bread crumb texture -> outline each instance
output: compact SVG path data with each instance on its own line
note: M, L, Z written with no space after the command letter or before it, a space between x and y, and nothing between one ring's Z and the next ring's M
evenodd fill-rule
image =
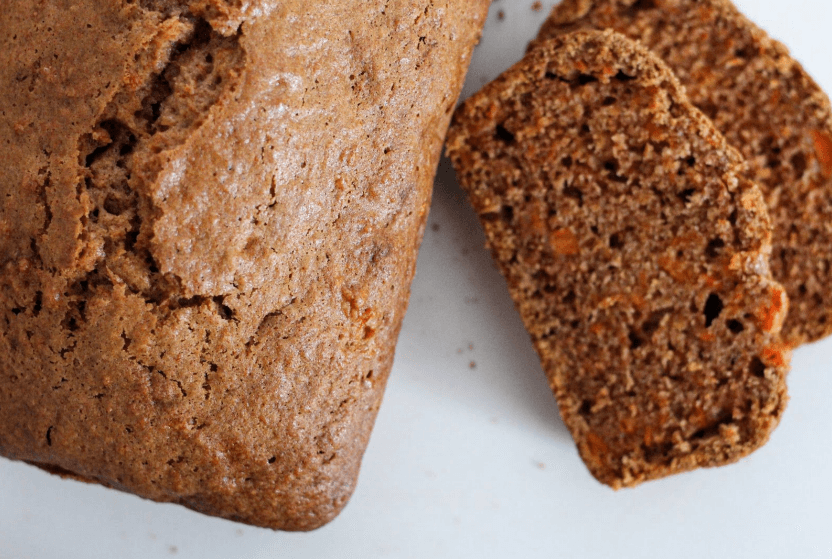
M541 30L538 41L577 29L611 28L644 43L670 66L683 84L692 103L709 117L732 145L747 158L746 176L758 183L765 196L774 227L772 266L774 278L785 286L792 308L784 326L783 337L791 347L832 335L832 155L832 110L827 96L783 46L743 16L729 0L565 0L556 6Z
M643 47L619 34L593 31L570 34L544 43L460 108L451 127L447 150L481 220L491 249L538 352L566 422L590 471L601 481L617 489L693 468L731 463L762 445L778 422L787 400L784 380L790 355L778 336L787 308L787 296L769 272L770 223L760 190L744 176L742 158L686 98L679 83L666 66Z
M334 518L350 496L389 371L428 210L432 181L443 137L487 9L485 0L349 1L133 0L8 0L0 20L0 142L4 162L0 176L0 454L55 472L242 522L288 530L311 530Z

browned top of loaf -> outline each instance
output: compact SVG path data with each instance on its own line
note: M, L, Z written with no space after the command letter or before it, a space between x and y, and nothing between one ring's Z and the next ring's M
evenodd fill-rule
M200 511L270 528L312 529L333 518L349 498L389 371L428 208L432 179L446 127L487 8L486 0L224 2L220 0L64 0L48 2L8 0L0 20L0 378L0 454L161 501L177 502Z
M564 418L588 467L599 480L617 488L701 466L723 465L764 444L786 404L785 381L789 354L777 341L788 303L781 286L773 281L769 270L770 224L760 190L742 175L742 160L707 119L691 105L668 68L639 44L612 32L578 32L546 42L460 107L449 134L448 149L459 178L481 218L488 241L542 361Z
M832 136L832 112L828 98L781 44L774 41L739 12L729 0L566 0L557 6L539 34L540 41L577 28L611 28L641 41L667 62L685 87L692 102L714 121L715 125L748 160L752 179L760 185L768 204L774 227L772 270L775 278L785 286L792 304L782 335L792 346L816 340L832 333Z

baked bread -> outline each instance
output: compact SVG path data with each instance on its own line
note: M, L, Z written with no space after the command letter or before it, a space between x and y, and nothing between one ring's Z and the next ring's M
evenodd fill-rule
M729 0L566 0L555 7L540 33L539 41L580 28L611 28L641 41L666 62L683 84L692 103L704 112L749 162L750 179L758 183L766 198L774 227L772 269L775 279L786 288L792 307L784 326L783 337L792 346L817 340L832 333L832 157L832 110L827 96L780 43L773 40L740 13Z
M8 0L0 20L0 151L4 165L0 169L0 454L62 474L234 520L276 529L310 530L331 520L349 499L389 372L428 209L432 182L446 128L487 10L487 1L341 1L231 2L219 0Z
M769 273L770 223L760 190L742 175L742 158L687 99L671 71L644 47L616 33L592 31L565 35L544 43L468 101L456 113L446 145L460 181L482 221L488 242L540 357L564 419L588 468L599 481L618 488L702 466L715 466L733 462L763 444L779 420L787 400L785 384L789 355L777 336L787 311L787 297Z

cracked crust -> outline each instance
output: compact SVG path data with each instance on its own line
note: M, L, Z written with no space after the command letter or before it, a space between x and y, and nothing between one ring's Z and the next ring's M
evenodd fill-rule
M487 9L486 1L318 2L227 2L219 0L51 1L12 0L0 22L0 97L6 101L0 114L0 190L0 454L63 475L94 482L159 501L176 502L202 512L270 528L307 531L332 520L350 497L391 364L430 200L430 190L442 139Z
M647 50L620 34L593 31L569 34L541 44L520 62L466 102L456 113L448 139L448 153L482 223L493 254L540 357L564 419L589 470L600 481L617 489L691 469L731 463L761 446L778 423L787 401L785 381L790 355L778 336L787 308L787 297L769 271L771 224L759 188L742 176L742 158L688 100L670 70Z
M556 7L538 35L539 41L580 28L599 29L611 28L640 41L665 61L679 78L693 104L703 111L748 161L750 179L759 184L768 204L774 227L772 269L775 279L785 285L792 307L782 335L792 347L832 335L832 147L832 108L826 95L784 47L743 16L729 0L565 0Z

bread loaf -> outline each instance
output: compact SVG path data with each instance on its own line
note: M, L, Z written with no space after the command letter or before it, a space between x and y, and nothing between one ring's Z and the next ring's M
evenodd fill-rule
M485 0L316 1L132 0L8 0L0 20L0 192L0 455L62 474L234 520L277 529L310 530L332 520L350 497L392 362L429 204L432 182L444 135L488 6Z

